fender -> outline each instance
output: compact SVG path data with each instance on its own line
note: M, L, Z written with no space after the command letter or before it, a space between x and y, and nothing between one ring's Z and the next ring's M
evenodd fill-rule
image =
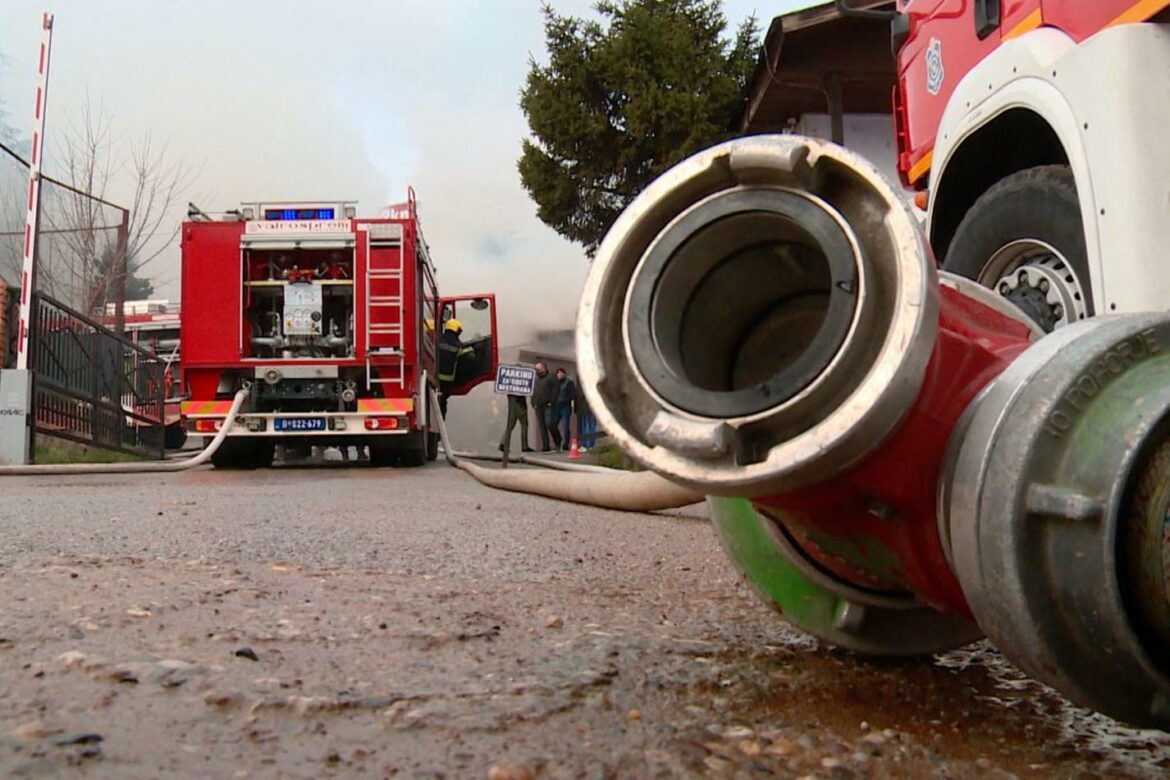
M1040 28L1007 42L964 77L952 95L942 119L933 156L928 228L932 243L938 239L935 209L946 202L948 167L965 144L978 142L979 131L1012 109L1027 109L1043 119L1059 140L1076 181L1080 199L1096 313L1163 310L1170 299L1170 278L1165 273L1165 248L1170 241L1170 148L1165 137L1170 125L1170 80L1155 77L1170 72L1170 25L1130 24L1107 29L1078 44L1057 29Z

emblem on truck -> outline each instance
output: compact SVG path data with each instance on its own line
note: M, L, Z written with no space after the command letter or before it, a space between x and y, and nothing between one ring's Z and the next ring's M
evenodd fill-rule
M927 90L932 95L937 95L941 88L945 74L942 58L941 43L937 38L931 38L925 56L927 76Z

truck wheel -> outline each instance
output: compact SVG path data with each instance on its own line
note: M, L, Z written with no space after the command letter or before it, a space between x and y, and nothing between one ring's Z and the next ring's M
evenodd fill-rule
M423 466L429 458L429 434L425 431L414 431L405 436L399 455L399 464L404 467L415 468Z
M1038 166L1018 172L995 184L977 200L961 222L949 246L943 268L976 281L997 292L1018 307L1046 331L1093 315L1094 310L1083 224L1074 178L1068 165Z
M429 461L433 461L437 460L440 441L440 436L438 433L428 432L427 437L427 455L426 459Z
M396 466L398 463L400 452L389 443L382 441L371 441L369 444L369 456L370 464L375 467L381 467Z
M164 447L169 450L180 449L186 443L188 434L187 433L184 422L169 424L164 429Z
M413 448L403 451L399 457L399 465L409 468L415 468L423 466L427 460L427 452L425 448L421 446L417 448Z
M252 459L255 468L268 468L272 467L275 457L275 443L269 441L261 440L256 442Z
M222 469L249 469L257 467L255 442L245 439L226 439L212 455L211 460L214 467Z

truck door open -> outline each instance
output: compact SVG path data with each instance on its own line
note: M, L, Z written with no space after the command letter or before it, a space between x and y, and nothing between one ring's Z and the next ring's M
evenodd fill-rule
M460 339L463 348L471 351L462 353L456 363L454 378L445 389L447 395L464 395L480 383L493 380L498 360L498 346L496 333L495 296L487 294L440 298L440 324L436 334L442 334L449 319L456 318L462 329Z

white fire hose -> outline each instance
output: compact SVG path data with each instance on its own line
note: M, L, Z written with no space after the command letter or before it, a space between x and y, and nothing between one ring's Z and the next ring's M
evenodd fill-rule
M81 474L178 472L198 467L207 463L226 438L244 401L249 396L250 388L246 387L237 392L219 431L206 448L194 456L166 461L135 462L104 464L70 464L18 465L0 466L0 476L21 476Z
M448 461L488 487L543 496L569 502L622 511L645 512L683 507L704 501L701 494L679 487L653 472L623 472L575 465L574 470L555 473L545 470L552 464L537 458L522 458L522 462L546 468L541 470L516 470L490 469L472 463L466 455L457 454L450 443L443 418L437 411L437 399L432 389L430 394L432 410L439 423L440 434ZM596 473L577 473L585 470ZM558 468L571 464L557 464Z
M701 502L704 496L677 486L652 472L621 472L577 464L564 464L537 458L523 457L521 462L542 468L538 470L518 470L488 469L470 462L472 455L456 453L451 445L442 416L436 413L447 460L486 486L509 491L527 493L582 504L625 511L644 512L682 507ZM237 392L219 431L206 448L194 456L162 462L138 462L103 464L61 464L0 466L0 476L34 476L41 475L179 472L195 468L207 463L226 438L244 401L249 396L249 387ZM433 390L429 393L433 411L437 411L437 399Z

